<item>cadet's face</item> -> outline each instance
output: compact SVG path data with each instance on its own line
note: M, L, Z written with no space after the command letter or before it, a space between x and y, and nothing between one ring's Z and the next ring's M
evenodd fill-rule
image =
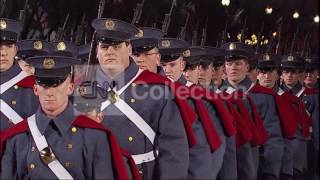
M181 59L183 58L181 57L176 60L170 62L162 63L161 64L167 77L171 79L175 82L180 78L183 72L185 66L185 62Z
M132 51L131 46L131 45L124 42L121 43L116 45L112 45L104 43L99 42L98 46L97 47L97 58L99 62L100 65L105 72L109 72L113 73L115 70L116 72L114 73L119 73L125 69L129 66L129 55L130 57Z
M141 53L138 55L133 57L133 58L138 66L142 69L144 70L148 70L152 72L156 73L157 67L159 64L160 66L160 55L157 48L155 48L153 49L143 53Z
M306 72L304 82L305 83L307 87L312 88L317 82L317 78L319 74L319 70L314 70Z
M212 67L212 80L215 81L217 80L221 80L224 73L225 72L224 65L223 65L216 67Z
M275 69L271 71L258 71L258 77L257 77L259 81L259 84L262 86L270 88L273 88L278 78L278 74L276 69Z
M296 85L299 81L301 75L298 70L283 70L282 76L283 78L283 82L288 86L292 86L292 87Z
M200 64L199 71L199 84L205 87L207 87L211 82L211 80L213 75L213 71L212 64L208 65L210 66L205 67L201 65Z
M238 60L232 61L227 61L225 64L226 70L226 74L229 82L230 81L236 83L238 83L245 79L247 73L249 68L249 66L246 60L242 59Z
M69 76L63 83L56 87L43 87L39 85L35 85L34 87L34 91L35 95L39 97L40 104L42 109L46 114L50 116L55 117L61 113L66 107L68 103L68 96L72 94L74 86L71 82L71 78Z
M0 72L3 72L7 70L12 66L14 62L14 58L17 52L17 48L15 44L14 43L6 42L0 42Z
M197 66L193 69L189 69L184 71L184 73L183 73L186 79L194 84L198 84L199 70L199 66Z

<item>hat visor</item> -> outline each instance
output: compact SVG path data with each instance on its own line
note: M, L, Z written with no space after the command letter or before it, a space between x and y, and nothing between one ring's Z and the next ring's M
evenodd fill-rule
M133 48L133 54L135 55L139 55L140 53L144 53L149 51L155 48L155 46L149 46L145 45L147 46Z
M1 30L0 33L0 42L11 42L16 43L18 36L18 34L14 32L9 31L5 31Z
M97 33L97 40L101 42L107 42L105 43L116 42L121 42L128 41L130 38L130 34L122 32L106 30L98 30Z
M67 75L66 77L54 77L56 78L50 77L35 77L36 83L41 86L44 87L56 87L62 84L67 79Z
M71 66L67 67L51 69L45 69L35 68L35 77L38 78L52 78L50 79L59 78L65 78L69 75L71 74L71 70L72 70Z
M173 54L171 55L161 55L161 57L160 61L163 62L171 62L176 60L180 58L181 57L183 56L180 54Z
M154 47L158 47L158 41L157 39L149 38L142 38L140 39L132 39L131 42L133 48L137 48L145 46Z
M43 56L48 54L48 53L44 51L34 50L20 50L22 51L18 51L16 56L20 58L18 59L24 59L29 57L38 56Z
M291 62L284 62L281 64L281 68L284 69L301 69L299 70L304 69L304 67L303 63Z

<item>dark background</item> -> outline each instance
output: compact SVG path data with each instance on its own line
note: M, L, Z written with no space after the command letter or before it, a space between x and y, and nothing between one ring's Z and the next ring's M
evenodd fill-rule
M252 34L260 34L270 41L272 32L278 31L280 24L282 25L280 43L280 52L285 53L290 53L295 33L299 29L296 35L296 41L294 44L294 51L301 51L308 48L309 54L318 54L319 44L319 24L314 23L313 19L315 15L319 14L319 0L232 0L228 8L221 5L221 0L177 0L177 5L174 9L167 37L177 37L181 28L184 24L188 13L190 13L190 20L187 25L185 39L191 43L194 34L199 35L195 44L199 44L201 39L202 29L205 25L206 19L208 18L206 45L213 46L220 45L222 41L226 42L231 41L238 41L236 37L242 31L245 38L250 38ZM40 31L46 28L51 32L57 31L63 24L66 16L69 12L70 17L65 30L64 39L68 40L76 34L77 25L79 25L84 14L86 15L85 36L81 39L81 43L89 43L93 30L90 25L91 20L97 17L99 0L29 0L28 3L25 23L22 38L44 38L52 40L49 36L39 35L29 36L29 32L36 29ZM161 29L164 14L169 12L172 0L146 0L143 9L142 16L137 26L154 26ZM111 17L131 22L135 6L142 0L106 0L106 3L103 17ZM19 10L24 8L25 4L25 0L6 0L5 14L1 16L15 19L19 19ZM273 12L270 16L265 13L265 8L268 4L273 8ZM292 17L294 10L298 10L300 14L300 19L294 19ZM222 38L226 28L229 38ZM260 33L262 24L264 24L263 31ZM272 41L275 46L277 37Z

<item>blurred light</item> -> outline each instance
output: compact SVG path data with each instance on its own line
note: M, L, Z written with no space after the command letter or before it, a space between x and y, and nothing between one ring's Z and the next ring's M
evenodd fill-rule
M268 39L265 39L263 42L263 44L267 45L269 43Z
M245 42L245 44L250 45L252 44L252 41L248 39L246 39Z
M254 34L252 34L251 37L252 40L257 40L257 36Z
M254 45L258 43L258 40L256 39L252 41L253 46Z
M230 40L231 37L229 33L227 33L227 36Z
M295 11L293 14L293 18L296 19L298 19L300 15L299 15L298 11Z
M271 14L273 10L272 7L268 6L265 8L265 13L267 14Z
M222 0L221 3L223 6L229 6L230 2L230 0Z
M277 32L273 32L272 35L273 37L277 36Z
M316 15L314 18L314 22L317 23L319 23L319 15Z
M240 42L241 38L241 34L240 32L237 36L237 38Z

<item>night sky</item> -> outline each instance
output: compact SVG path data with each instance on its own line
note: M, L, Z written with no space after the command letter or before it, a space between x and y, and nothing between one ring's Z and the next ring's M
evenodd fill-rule
M223 41L237 41L236 37L242 30L246 39L251 37L252 34L260 34L262 24L264 24L264 28L261 34L270 40L271 34L276 31L282 22L281 41L282 52L288 52L291 43L295 32L299 29L295 49L298 51L303 48L303 44L308 44L311 48L312 54L317 54L319 47L319 24L313 23L313 17L319 13L319 0L231 0L230 6L226 7L221 5L221 0L177 0L177 5L174 9L168 33L168 37L177 37L186 20L187 14L190 13L190 18L187 26L185 39L191 43L194 33L198 35L197 42L200 43L202 30L206 23L206 19L208 18L206 45L213 46L219 45L223 40L222 35L226 27L226 29L230 37ZM47 14L48 28L55 30L62 26L67 13L71 14L66 29L66 38L68 38L80 23L85 12L86 18L86 29L87 35L89 38L93 30L90 25L91 20L97 17L98 0L29 0L28 9L25 24L25 31L21 38L25 38L27 33L32 29L39 28L39 23L33 22L30 14L34 13L34 9L42 7ZM146 0L143 9L142 16L137 26L155 26L160 29L164 18L164 14L169 12L172 0ZM103 17L111 17L131 22L134 12L133 10L141 0L106 0L106 4ZM6 11L4 17L18 19L19 15L19 9L23 9L25 0L6 0ZM273 14L267 15L264 10L267 5L273 7ZM296 20L292 18L293 10L298 10L300 14L300 18ZM307 35L310 36L308 43L304 42ZM243 24L246 20L246 25Z

